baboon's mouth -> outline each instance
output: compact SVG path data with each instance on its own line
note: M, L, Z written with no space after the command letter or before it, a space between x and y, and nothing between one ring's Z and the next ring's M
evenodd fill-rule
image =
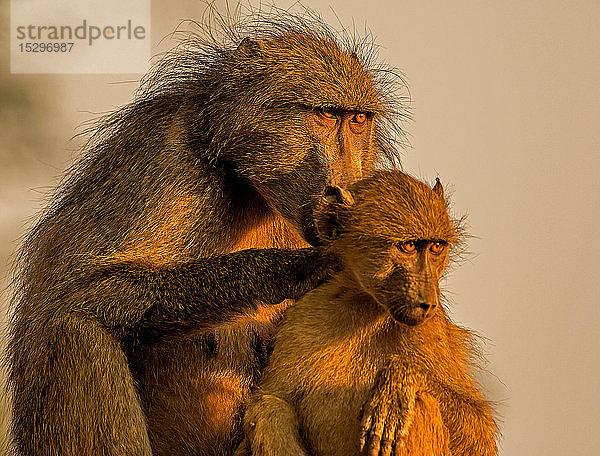
M403 306L390 311L391 316L396 322L410 326L416 326L422 323L430 317L422 308L415 306Z

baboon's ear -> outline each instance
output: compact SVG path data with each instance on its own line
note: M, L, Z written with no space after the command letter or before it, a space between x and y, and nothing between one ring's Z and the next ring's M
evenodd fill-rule
M436 178L436 182L433 188L433 191L442 199L444 199L444 191L441 182L439 178Z
M327 185L323 192L323 197L328 204L335 204L349 208L354 204L354 200L350 192L347 190L335 185Z
M237 55L249 57L260 57L262 48L262 42L259 40L246 37L241 41L236 50L235 53Z
M337 237L341 233L340 218L340 213L349 208L354 204L354 200L350 192L338 186L329 185L324 189L321 206L316 217L316 226L319 237L323 240L331 240Z

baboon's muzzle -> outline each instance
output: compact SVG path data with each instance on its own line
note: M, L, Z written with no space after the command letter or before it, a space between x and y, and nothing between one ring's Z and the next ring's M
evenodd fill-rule
M413 286L404 287L398 293L395 298L390 299L389 309L393 318L398 322L413 326L422 323L434 314L439 304L438 289L427 281L422 282L416 282L422 286L418 287Z

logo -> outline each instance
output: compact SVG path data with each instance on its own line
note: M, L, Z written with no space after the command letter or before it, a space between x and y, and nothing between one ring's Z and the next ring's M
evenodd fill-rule
M150 53L150 0L11 0L11 73L144 73L149 69Z

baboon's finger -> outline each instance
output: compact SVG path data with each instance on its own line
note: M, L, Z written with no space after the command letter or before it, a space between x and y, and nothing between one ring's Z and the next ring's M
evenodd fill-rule
M366 452L367 456L379 456L384 430L386 425L387 411L387 407L380 405L379 408L375 409L373 416L372 426L368 435L367 451Z
M393 446L392 456L409 456L407 451L405 439L401 438L398 435Z
M359 434L359 451L363 451L369 432L371 428L373 417L373 407L369 404L365 404L361 412L361 416L359 418L361 422Z
M371 421L370 416L369 419L364 423L366 424L361 424L359 438L359 451L361 451L362 452L365 447L365 446L367 439L371 426Z
M379 456L391 456L393 448L396 435L396 430L399 423L398 419L398 415L395 411L391 411L386 420L382 438L380 446Z

